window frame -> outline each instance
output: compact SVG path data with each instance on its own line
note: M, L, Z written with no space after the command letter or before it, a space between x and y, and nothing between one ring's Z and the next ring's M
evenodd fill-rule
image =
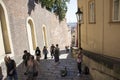
M95 24L96 23L96 10L95 9L96 9L95 0L89 0L89 2L88 2L88 20L89 20L89 24ZM92 3L94 3L94 8L93 8L94 10L93 10L94 12L91 11L90 7ZM91 17L92 14L92 17ZM91 12L90 12L91 11ZM92 13L91 12L92 12Z
M115 19L115 13L114 8L115 10L114 1L116 0L111 0L110 5L110 14L111 12L110 17L110 22L120 22L120 0L119 0L119 4L118 11L119 9L118 13L118 17L117 15L118 19Z

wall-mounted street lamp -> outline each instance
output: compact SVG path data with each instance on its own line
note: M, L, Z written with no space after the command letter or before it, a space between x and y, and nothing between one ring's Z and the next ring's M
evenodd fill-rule
M78 47L81 48L81 24L83 12L80 10L80 9L79 7L77 12L76 13L77 21L77 25L78 29L77 27L78 31L77 29L78 42Z

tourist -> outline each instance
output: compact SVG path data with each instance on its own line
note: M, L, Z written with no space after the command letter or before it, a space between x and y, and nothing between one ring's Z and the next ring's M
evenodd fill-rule
M36 57L36 60L39 61L40 61L41 53L40 49L38 48L40 47L36 47L35 53Z
M65 46L66 53L70 52L69 51L69 46Z
M48 59L47 58L48 51L45 45L43 49L44 59Z
M28 54L27 50L24 50L24 54L22 58L23 60L24 65L27 66L27 52Z
M14 60L9 57L5 56L5 58L4 58L7 70L7 80L18 80L18 78L16 68L16 64Z
M28 65L26 70L25 74L27 77L27 79L25 80L36 80L36 79L38 75L38 64L36 60L34 60L34 56L32 54L31 56L30 54L29 59L27 62Z
M52 59L54 55L54 53L55 47L53 43L50 48L51 56Z
M82 57L82 48L80 48L78 52L77 60L77 64L78 70L79 71L78 76L80 76L82 71L81 69Z
M54 58L56 63L59 63L59 52L60 54L58 45L57 43L55 49Z

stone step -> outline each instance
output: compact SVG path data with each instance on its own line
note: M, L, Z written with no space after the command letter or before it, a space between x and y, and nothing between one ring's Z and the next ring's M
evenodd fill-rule
M54 59L50 59L50 58L47 60L41 59L38 63L39 65L39 70L38 68L39 72L37 79L38 80L92 80L88 74L88 76L86 75L77 76L77 72L78 73L76 60L72 58L60 59L60 63L58 64L57 65L54 61ZM26 76L24 75L25 69L24 64L20 64L22 65L19 65L17 69L18 73L19 80L26 80ZM65 67L66 66L68 72L66 77L61 77L60 73L61 69L62 71Z

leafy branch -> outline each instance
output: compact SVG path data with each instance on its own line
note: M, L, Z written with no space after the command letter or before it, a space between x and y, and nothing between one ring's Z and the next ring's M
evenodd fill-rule
M67 3L71 0L39 0L39 2L40 2L42 7L45 7L48 11L53 12L58 16L60 22L61 21L65 18L65 17L67 10Z

